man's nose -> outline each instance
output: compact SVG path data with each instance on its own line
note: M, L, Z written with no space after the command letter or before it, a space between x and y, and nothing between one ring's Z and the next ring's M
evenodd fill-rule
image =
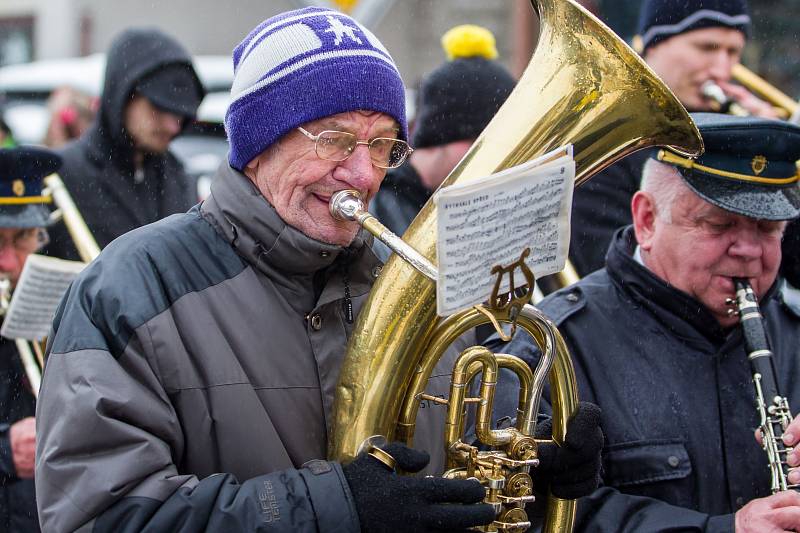
M18 258L14 246L10 243L5 243L0 250L0 272L4 273L8 273L16 271L18 264Z
M359 144L348 158L339 165L339 171L337 178L347 183L352 187L360 191L373 191L376 186L376 172L371 157L368 146L364 144Z
M182 130L183 118L178 115L171 113L163 113L161 120L161 124L163 129L167 132L174 136L178 134Z
M733 58L724 50L719 50L712 55L709 66L709 71L710 77L716 81L729 81L731 78L731 74L734 62Z
M763 254L763 241L758 231L752 228L741 228L736 234L729 250L730 254L734 256L746 259L755 259L760 258Z

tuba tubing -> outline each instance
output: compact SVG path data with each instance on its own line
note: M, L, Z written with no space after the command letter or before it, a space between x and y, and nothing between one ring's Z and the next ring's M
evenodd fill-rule
M54 173L46 177L44 181L55 204L58 208L58 213L63 220L82 260L88 263L99 255L100 249L91 233L80 212L71 197L59 175Z

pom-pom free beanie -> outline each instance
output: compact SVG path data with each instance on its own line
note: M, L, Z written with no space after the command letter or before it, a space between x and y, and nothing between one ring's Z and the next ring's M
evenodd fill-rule
M751 21L748 11L747 0L645 0L642 6L638 26L637 46L643 51L649 47L676 35L699 29L711 27L724 27L738 30L748 34Z
M311 7L284 13L266 20L253 30L233 51L234 77L231 92L231 103L225 115L225 126L230 145L229 164L239 170L285 134L304 123L340 113L361 110L376 111L392 116L400 125L400 135L405 141L408 137L406 120L404 85L393 59L377 38L367 29L347 15L325 8Z

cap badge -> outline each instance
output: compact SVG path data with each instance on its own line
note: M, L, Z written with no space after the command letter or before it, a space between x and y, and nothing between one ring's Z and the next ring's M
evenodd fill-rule
M754 173L758 176L763 172L766 167L768 162L766 158L762 155L757 155L752 159L751 163L751 167Z
M25 185L22 179L17 179L12 182L12 190L15 195L19 197L23 196L25 193Z

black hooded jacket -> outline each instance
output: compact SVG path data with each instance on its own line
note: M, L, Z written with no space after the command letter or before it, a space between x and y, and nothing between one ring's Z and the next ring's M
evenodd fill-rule
M124 127L124 111L139 80L168 65L191 65L191 59L187 51L176 41L155 29L132 29L124 32L115 40L108 54L102 101L95 123L81 138L65 147L61 153L64 160L60 175L98 244L102 248L121 234L174 213L185 212L198 201L196 184L184 171L178 160L170 153L145 155L142 172L135 173L133 141ZM48 255L71 259L79 258L64 224L59 222L50 230L51 242L47 250ZM203 90L198 77L198 89Z

